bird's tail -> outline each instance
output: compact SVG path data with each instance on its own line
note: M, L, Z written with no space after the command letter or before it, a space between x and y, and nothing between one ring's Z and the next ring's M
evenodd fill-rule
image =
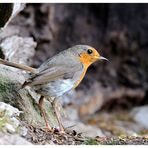
M23 70L28 71L32 73L36 73L37 69L30 67L25 65L12 62L10 62L6 60L4 60L0 58L0 64L1 64L12 67L17 68Z

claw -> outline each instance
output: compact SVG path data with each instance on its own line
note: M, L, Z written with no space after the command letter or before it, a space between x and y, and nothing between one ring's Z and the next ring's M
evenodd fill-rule
M43 131L47 133L50 132L52 132L53 134L54 130L54 129L49 127L46 127L42 128Z

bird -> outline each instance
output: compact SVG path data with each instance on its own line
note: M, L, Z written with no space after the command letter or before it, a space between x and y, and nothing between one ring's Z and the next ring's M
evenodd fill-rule
M7 61L0 59L0 64L4 64L5 65L10 66L21 69L27 71L31 73L30 77L23 83L22 88L26 87L27 86L31 87L36 93L40 94L39 105L40 110L43 117L45 121L46 127L51 132L53 128L49 125L46 115L45 111L43 108L43 103L44 99L46 99L51 102L53 108L58 122L59 126L61 132L64 132L64 127L62 124L61 120L60 115L57 109L56 103L57 98L63 95L71 90L76 88L80 83L84 77L89 66L95 62L99 60L109 60L104 57L100 55L98 51L94 48L88 45L76 45L60 52L54 56L50 58L41 64L37 69L24 65Z

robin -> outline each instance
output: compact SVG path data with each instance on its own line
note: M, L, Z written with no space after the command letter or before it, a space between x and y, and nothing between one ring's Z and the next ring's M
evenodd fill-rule
M63 51L44 62L38 69L34 69L34 68L28 66L10 62L0 59L0 63L10 66L18 68L23 70L30 71L32 74L25 82L22 86L22 88L28 86L29 86L34 89L37 93L41 95L39 102L39 107L41 111L41 113L44 118L46 124L46 128L50 130L52 130L47 121L45 112L42 106L43 106L43 102L44 98L45 98L52 103L52 106L55 112L56 117L61 131L64 131L64 128L61 122L60 116L56 106L56 99L72 89L76 88L80 83L85 75L88 68L91 64L99 60L108 60L100 55L95 48L92 47L87 45L77 45Z

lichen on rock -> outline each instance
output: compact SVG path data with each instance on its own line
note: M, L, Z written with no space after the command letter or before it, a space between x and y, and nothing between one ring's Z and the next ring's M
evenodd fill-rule
M21 111L20 111L16 108L15 108L10 105L3 102L0 102L0 131L5 132L14 133L18 130L19 126L19 120L16 118L20 115Z

